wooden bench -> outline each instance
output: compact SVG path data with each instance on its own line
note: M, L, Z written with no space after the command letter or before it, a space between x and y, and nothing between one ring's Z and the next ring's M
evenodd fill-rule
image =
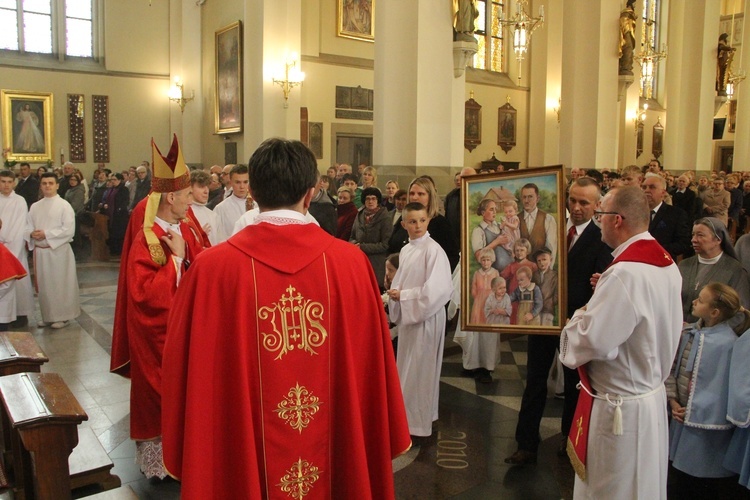
M78 443L77 425L89 418L60 376L53 373L22 373L0 377L0 395L12 429L11 442L13 457L13 470L16 481L14 486L15 498L28 499L35 498L41 500L71 498L71 480L68 461L71 453Z
M49 359L38 345L31 333L13 331L0 333L0 376L3 376L26 372L40 372L42 364L46 363ZM11 452L10 427L6 412L0 411L0 431L2 435L1 441L7 454Z

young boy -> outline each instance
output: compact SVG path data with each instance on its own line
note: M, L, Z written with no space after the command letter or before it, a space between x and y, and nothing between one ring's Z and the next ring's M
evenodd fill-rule
M401 223L409 235L409 242L400 252L398 269L389 290L389 314L392 321L399 325L399 343L397 355L397 364L411 436L426 437L432 435L432 422L438 419L439 379L442 361L446 318L444 306L451 297L453 289L450 265L445 252L429 235L427 229L430 219L424 206L418 203L409 203L404 207Z
M537 269L532 276L532 281L541 289L543 304L540 316L542 326L553 326L555 309L558 303L558 276L557 271L551 268L551 252L547 247L543 247L536 252L533 257L537 265Z
M532 269L526 266L517 269L516 275L518 286L510 295L512 302L517 302L517 325L540 325L540 320L539 315L542 309L543 303L541 289L531 281L532 275Z

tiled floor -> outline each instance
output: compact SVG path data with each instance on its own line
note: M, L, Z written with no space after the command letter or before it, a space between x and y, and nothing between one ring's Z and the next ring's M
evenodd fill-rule
M451 340L452 332L447 339L441 380L440 417L434 435L394 462L396 493L398 499L485 499L490 498L517 499L555 499L572 497L573 472L567 461L556 456L562 407L561 401L550 398L540 432L543 440L537 466L515 467L506 465L502 460L516 450L514 432L523 389L526 363L526 338L503 339L501 362L493 374L493 384L482 384L461 376L461 350ZM134 464L135 446L129 438L129 380L109 373L109 363L118 262L77 264L83 312L77 320L62 330L28 328L51 360L42 369L61 374L90 417L83 425L93 430L114 463L114 472L143 499L178 499L180 484L170 479L163 481L145 479ZM78 491L79 497L93 492Z

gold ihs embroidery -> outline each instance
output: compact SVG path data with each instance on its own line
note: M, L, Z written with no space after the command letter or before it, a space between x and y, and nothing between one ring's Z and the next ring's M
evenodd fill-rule
M274 411L294 429L300 432L309 425L314 414L318 412L320 405L319 398L315 396L306 388L297 383L296 386L290 389L286 397L279 403Z
M303 459L299 458L281 479L281 483L278 484L282 491L286 493L292 498L297 499L301 499L308 495L313 485L319 478L319 469Z
M260 308L258 316L262 320L269 319L273 329L273 333L261 332L263 347L270 352L280 351L274 360L279 360L290 351L296 348L308 352L312 355L318 354L314 349L323 345L327 337L327 332L320 322L324 313L323 305L305 298L290 285L286 290L290 295L282 295L279 301L272 306L264 306Z

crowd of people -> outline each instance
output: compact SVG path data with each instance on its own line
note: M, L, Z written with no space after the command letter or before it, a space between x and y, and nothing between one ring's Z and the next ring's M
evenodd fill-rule
M7 256L0 267L0 327L20 326L34 311L28 259L31 250L40 312L38 327L63 328L80 313L74 258L84 258L91 226L106 224L109 254L121 256L111 369L131 379L131 436L137 442L138 460L146 476L164 477L169 471L191 483L188 496L204 488L187 479L197 465L183 450L202 456L188 436L224 420L217 408L190 402L228 398L195 372L232 370L227 346L220 355L210 333L193 331L190 315L205 312L205 281L220 263L236 283L216 297L216 311L247 293L254 320L243 311L231 329L216 317L217 329L248 330L277 361L295 351L298 335L304 336L297 351L317 354L329 338L324 357L344 366L351 362L334 333L350 323L361 330L363 310L381 319L367 322L375 337L358 334L359 348L379 354L347 385L350 397L362 389L358 383L379 376L385 408L366 410L378 414L389 445L376 454L384 462L430 434L438 413L439 379L450 302L461 288L459 240L465 234L472 266L469 324L541 326L563 325L562 336L529 334L526 381L516 431L517 451L504 461L516 466L536 464L550 371L558 373L564 401L559 456L569 455L577 473L576 492L596 497L613 492L607 471L617 469L619 490L639 497L664 496L668 477L674 492L719 491L731 496L750 484L750 440L745 353L750 322L750 236L743 235L750 208L750 174L671 175L657 160L617 171L572 169L566 192L567 217L540 205L540 187L529 182L510 199L483 198L476 207L477 227L464 228L461 179L477 173L467 167L455 176L456 185L442 200L430 176L417 177L403 190L394 179L379 184L375 167L340 164L320 176L310 151L294 141L267 140L246 164L188 170L175 139L165 157L153 144L153 160L119 173L98 167L89 181L68 162L57 172L33 171L23 162L18 173L0 170L0 238ZM491 384L499 359L499 333L462 331L459 323L454 338L463 350L463 375ZM244 381L269 394L262 375L285 381L281 366L260 356L256 374ZM298 310L282 304L315 296L315 301L298 320L275 318ZM307 249L288 260L264 242L278 240ZM355 418L336 407L320 410L329 413L326 422ZM567 281L566 311L559 311L558 281ZM352 296L351 282L370 275L371 283ZM265 318L280 337L272 341L262 325L250 326ZM304 335L286 331L287 321L305 323ZM231 264L249 258L247 272L235 273ZM558 251L566 251L565 277L559 275ZM218 359L195 360L190 346ZM329 471L338 457L318 455ZM316 394L335 400L330 388L316 387ZM192 423L185 417L199 410L207 416ZM216 446L234 446L233 438L216 439ZM357 492L359 487L343 480L342 491ZM650 473L633 465L636 453ZM298 384L289 394L310 394ZM341 305L357 302L356 315ZM346 435L348 445L363 436ZM279 174L288 168L300 178ZM346 257L329 261L328 252ZM258 411L248 399L246 411ZM379 477L386 489L393 483Z

